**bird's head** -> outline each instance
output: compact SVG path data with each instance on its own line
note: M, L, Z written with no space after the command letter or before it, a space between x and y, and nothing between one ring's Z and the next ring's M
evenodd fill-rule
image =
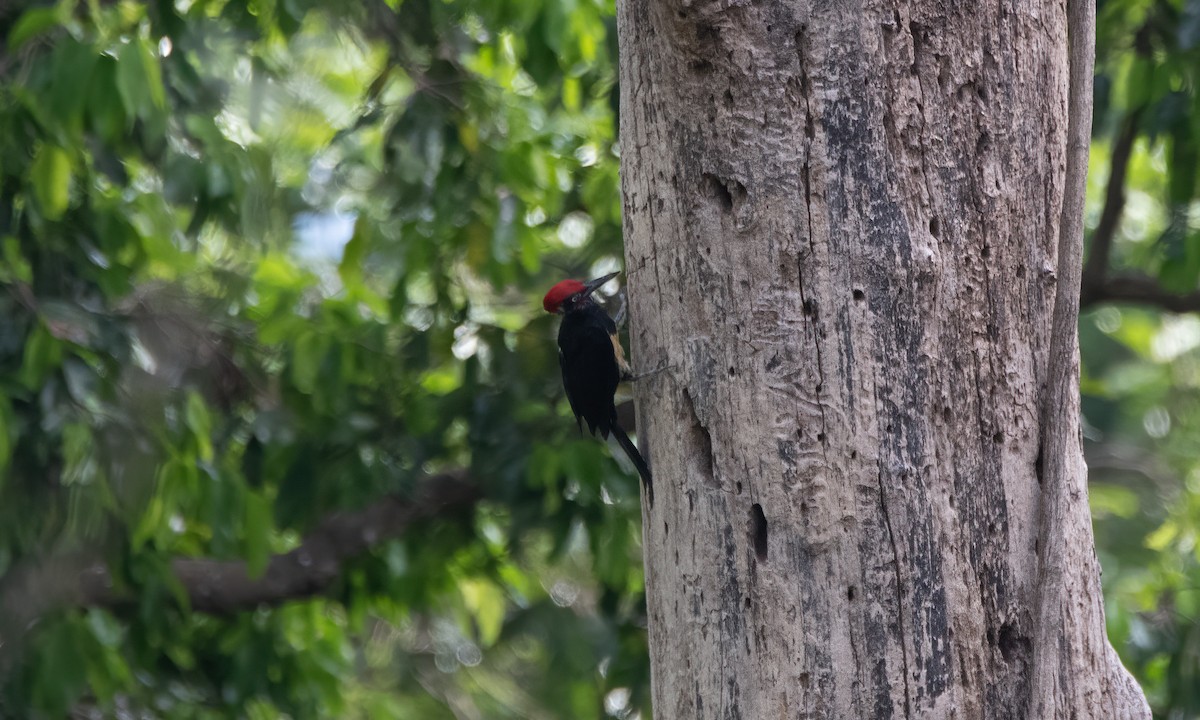
M553 314L563 314L576 308L584 306L591 301L591 295L600 287L620 273L615 272L586 282L572 279L563 280L553 286L545 295L543 301L543 306L546 311Z

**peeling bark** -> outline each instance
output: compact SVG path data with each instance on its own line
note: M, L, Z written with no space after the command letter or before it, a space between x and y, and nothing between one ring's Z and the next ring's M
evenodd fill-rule
M658 492L644 519L655 711L657 718L1149 717L1145 700L1106 642L1078 425L1077 306L1062 305L1071 335L1056 342L1055 308L1063 266L1071 268L1077 292L1080 238L1059 234L1067 190L1070 82L1066 6L1042 2L820 4L623 0L618 6L621 53L623 198L634 351L641 364L671 368L638 387L641 434L650 440Z

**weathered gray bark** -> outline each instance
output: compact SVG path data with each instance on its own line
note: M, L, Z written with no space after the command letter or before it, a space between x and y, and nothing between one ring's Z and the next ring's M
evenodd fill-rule
M1065 4L1037 1L838 3L624 0L618 3L621 52L623 190L634 353L643 367L668 362L669 370L639 386L640 431L650 439L656 503L645 508L645 544L656 718L1147 718L1145 700L1106 642L1079 437L1075 322L1079 276L1078 188L1066 179L1085 150L1087 123L1068 123L1068 96L1086 101L1089 74L1070 88Z

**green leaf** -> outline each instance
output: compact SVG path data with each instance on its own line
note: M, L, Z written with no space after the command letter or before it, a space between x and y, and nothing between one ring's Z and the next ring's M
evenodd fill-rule
M42 324L35 327L26 341L19 377L19 381L26 389L35 390L40 388L48 375L62 364L62 345Z
M5 472L12 457L12 452L18 436L18 430L15 424L15 416L10 401L4 394L0 394L0 492L4 490L5 480L9 474Z
M0 281L9 282L16 280L26 283L32 282L32 268L21 252L20 243L15 237L6 236L0 244L0 256L4 260L0 265Z
M126 128L127 120L132 114L132 109L127 111L117 87L118 83L119 66L116 60L109 56L105 55L98 58L86 96L88 126L96 132L105 142L116 145L123 145L126 140Z
M1145 546L1153 550L1161 552L1174 542L1179 535L1179 529L1174 521L1168 520L1145 538Z
M92 609L87 612L86 621L93 635L103 647L112 648L118 648L125 633L124 628L109 612L99 609Z
M207 461L213 458L213 448L211 440L212 424L206 404L202 397L194 391L188 394L185 410L186 423L193 434L200 458Z
M34 195L44 217L50 220L59 220L68 207L71 178L71 159L66 150L51 144L43 144L37 151L30 172L30 179L33 185Z
M145 119L151 119L156 112L165 109L165 93L158 61L144 39L136 38L122 47L118 54L116 85L127 110L132 112Z
M1089 488L1089 502L1094 516L1111 515L1124 518L1132 517L1139 512L1139 500L1137 495L1134 491L1122 486L1098 483L1092 483Z
M35 702L46 715L52 717L65 717L78 696L83 691L86 679L85 662L79 651L81 638L76 617L72 616L57 621L44 631L41 639L40 667L36 674L33 691Z
M66 17L61 6L35 8L28 10L19 17L8 34L7 53L14 53L25 43L53 29L61 24Z
M83 111L88 89L92 81L97 58L96 52L91 46L83 44L70 37L65 37L55 51L52 71L53 81L49 89L49 108L58 121L71 132L73 140L77 143L82 141L78 134L83 122Z
M320 335L310 330L302 333L295 343L292 354L292 379L297 389L306 394L313 394L320 368L325 356L327 345L325 339Z
M493 645L500 635L506 612L506 596L502 589L487 580L467 580L460 583L460 590L465 606L471 614L478 630L480 643L486 647Z
M248 573L252 578L261 576L265 570L270 556L270 538L272 527L272 509L270 501L259 492L246 492L244 499L244 548Z
M362 263L368 247L368 222L362 215L356 219L353 235L343 250L343 255L338 267L339 276L345 286L354 286L362 281Z

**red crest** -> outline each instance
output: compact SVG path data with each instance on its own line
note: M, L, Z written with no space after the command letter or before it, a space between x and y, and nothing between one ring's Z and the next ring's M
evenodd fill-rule
M546 312L551 313L556 313L560 310L562 303L572 296L586 290L587 286L582 282L572 279L568 279L561 281L553 286L545 295L543 301L543 306Z

